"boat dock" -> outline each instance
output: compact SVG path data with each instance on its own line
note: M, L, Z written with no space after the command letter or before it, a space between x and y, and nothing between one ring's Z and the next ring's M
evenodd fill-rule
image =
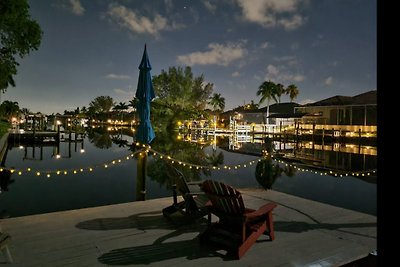
M162 216L162 209L172 203L172 197L113 205L2 219L0 225L3 231L9 233L12 238L8 246L14 261L6 266L109 266L114 265L137 266L276 266L284 267L295 266L341 266L365 257L377 248L377 217L289 195L271 190L251 189L239 189L242 193L246 207L257 208L266 203L272 201L278 204L273 213L275 232L275 240L271 242L263 235L240 260L235 260L222 251L209 246L201 246L197 237L206 227L206 218L195 221L188 221L178 214L169 220ZM0 263L5 261L4 255L0 254Z

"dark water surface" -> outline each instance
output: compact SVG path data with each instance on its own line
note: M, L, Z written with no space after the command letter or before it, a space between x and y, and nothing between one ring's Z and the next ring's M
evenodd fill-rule
M3 176L0 198L0 217L12 217L120 203L135 201L137 197L136 192L137 161L135 158L125 159L133 153L128 144L132 143L132 137L121 135L117 137L94 136L86 136L82 142L61 142L59 147L50 146L27 148L16 144L9 150L4 164L5 168L16 168L7 184ZM351 176L351 170L346 171L347 166L358 172L376 168L376 156L333 151L325 151L323 156L327 163L319 163L319 167L326 168L329 162L339 163L343 176L324 175L326 171L319 169L304 168L293 165L290 171L284 162L270 161L262 168L257 166L260 156L255 153L227 151L228 145L220 144L227 149L206 145L193 147L193 144L187 144L171 149L169 144L161 142L152 146L155 150L196 166L203 166L205 162L219 162L220 170L209 169L196 171L186 166L174 164L189 174L189 180L213 179L225 182L237 188L271 188L278 191L370 214L376 215L377 203L376 180L368 176ZM161 154L153 155L150 151L148 161L148 176L146 182L146 199L150 199L171 196L169 187L171 183L166 171L172 160L159 159ZM307 154L307 147L300 152ZM231 166L230 171L222 166ZM266 175L267 169L273 177ZM59 176L55 171L60 171ZM51 176L47 177L48 172Z

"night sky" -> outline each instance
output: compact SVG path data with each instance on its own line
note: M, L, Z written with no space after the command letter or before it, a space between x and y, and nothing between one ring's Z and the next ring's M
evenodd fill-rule
M266 79L286 86L292 83L298 86L300 93L295 102L302 104L316 101L336 95L353 96L377 88L377 27L376 0L169 0L121 0L117 1L91 0L29 0L31 17L38 21L44 33L40 48L24 58L18 60L20 64L16 78L16 87L9 87L0 100L18 101L20 107L49 114L84 106L88 107L91 100L98 96L111 96L115 102L128 102L135 94L141 58L145 42L152 67L151 75L156 75L172 66L191 66L195 76L204 75L206 81L214 84L214 92L222 95L226 101L226 110L260 99L256 94L258 87ZM282 96L282 102L290 101L289 96Z

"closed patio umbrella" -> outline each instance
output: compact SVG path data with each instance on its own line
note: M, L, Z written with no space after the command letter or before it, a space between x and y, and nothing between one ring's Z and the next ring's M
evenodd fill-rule
M147 53L146 44L144 50L141 62L139 66L139 76L136 94L136 98L138 99L137 108L139 115L140 123L136 135L136 140L142 144L150 144L155 137L154 131L151 125L150 116L150 103L155 96L152 83L150 71L151 67Z
M150 117L150 102L155 96L152 83L150 71L151 67L147 53L146 44L145 46L141 62L139 66L139 76L136 94L137 101L137 110L139 114L139 118L140 122L136 132L136 141L142 144L150 144L153 140L155 138L155 134L151 124ZM146 176L147 154L145 151L139 154L138 158L137 179L136 200L145 200L146 189L145 184Z

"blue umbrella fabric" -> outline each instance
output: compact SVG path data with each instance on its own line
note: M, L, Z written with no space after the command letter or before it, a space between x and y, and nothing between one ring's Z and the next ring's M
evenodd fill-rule
M155 138L155 134L151 124L150 117L150 103L155 96L150 72L151 67L147 53L146 44L144 50L141 62L139 66L139 76L136 94L136 98L138 99L137 106L137 110L139 114L140 123L136 135L136 140L141 143L150 144L153 139Z

